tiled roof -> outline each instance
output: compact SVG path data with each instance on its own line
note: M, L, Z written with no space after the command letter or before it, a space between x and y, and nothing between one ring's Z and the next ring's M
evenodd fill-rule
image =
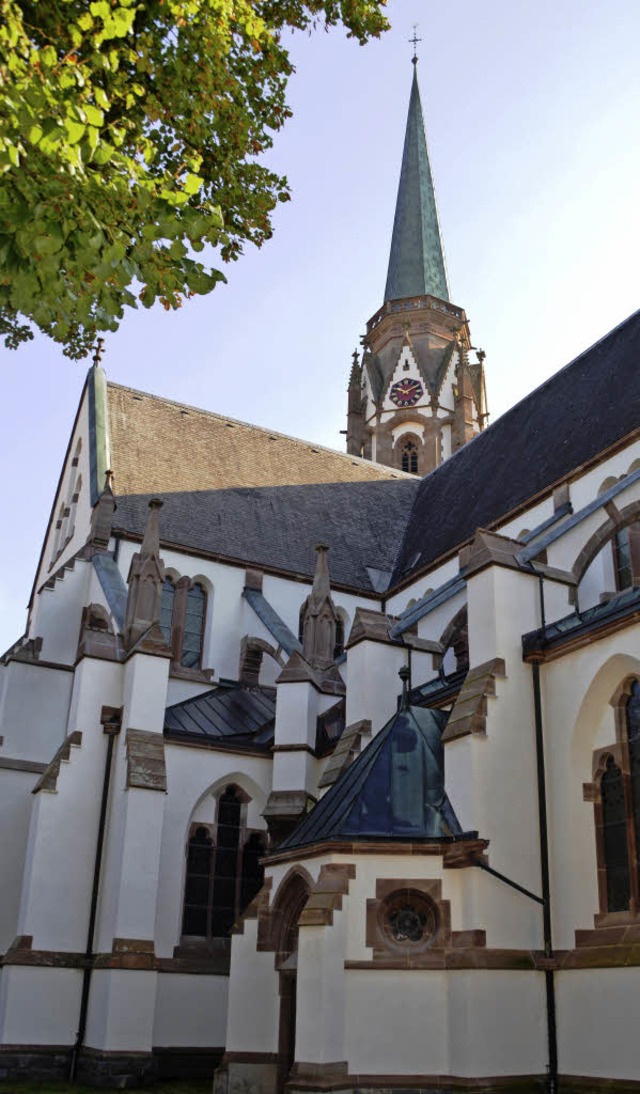
M315 566L315 546L322 541L330 546L329 563L332 583L366 591L374 591L371 574L377 570L390 571L420 481L414 478L398 482L339 483L191 492L158 493L165 503L160 515L161 542L191 550L312 578ZM148 514L149 494L118 498L113 527L138 535L142 534Z
M206 411L110 383L107 387L111 470L114 474L114 488L117 494L145 494L318 483L375 481L410 478L405 473L353 456Z
M640 311L636 313L498 419L421 481L392 580L396 582L426 567L467 541L478 527L490 528L531 498L550 490L587 462L640 428Z

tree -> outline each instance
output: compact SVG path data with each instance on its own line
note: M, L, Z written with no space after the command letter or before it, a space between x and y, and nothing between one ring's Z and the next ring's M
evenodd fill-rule
M0 0L0 325L7 346L14 348L32 336L31 323L61 344L69 357L84 357L99 331L116 330L126 305L151 307L157 299L168 309L180 307L185 297L210 292L225 275L194 257L210 243L224 263L239 257L246 241L259 246L271 235L270 215L278 202L290 199L287 181L257 161L290 114L284 93L293 67L282 39L283 31L341 24L362 44L387 28L383 0L48 0Z

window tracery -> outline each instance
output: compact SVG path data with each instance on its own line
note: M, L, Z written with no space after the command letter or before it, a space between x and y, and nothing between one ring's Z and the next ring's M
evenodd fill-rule
M198 669L202 668L202 661L207 605L207 592L200 582L193 582L188 578L181 578L176 581L168 575L163 582L160 611L160 625L165 641L172 651L172 664L174 668Z
M616 744L598 750L594 755L594 782L585 787L585 796L594 802L600 905L602 913L630 912L636 914L640 908L640 864L638 858L640 847L640 680L632 679L622 689L615 704L618 721Z
M263 870L260 861L265 852L265 834L248 830L244 821L246 799L236 786L230 785L225 788L218 801L216 823L214 827L203 824L194 825L187 846L187 863L183 907L182 936L210 939L230 937L232 926L262 886Z

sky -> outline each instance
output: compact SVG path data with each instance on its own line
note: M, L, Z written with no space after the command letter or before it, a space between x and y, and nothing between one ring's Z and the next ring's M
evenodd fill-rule
M289 178L294 200L276 210L274 237L260 250L252 249L226 270L228 282L209 296L191 300L178 312L130 310L117 333L107 336L103 361L108 379L342 450L350 359L367 322L382 303L412 72L410 36L418 23L419 80L453 302L467 311L474 346L483 348L491 421L640 307L640 131L639 0L446 0L389 0L390 33L362 48L338 29L290 37L295 69L288 96L294 115L276 138L268 163ZM2 375L0 421L0 652L23 633L32 580L88 362L72 363L46 338L40 336L17 351L0 350Z

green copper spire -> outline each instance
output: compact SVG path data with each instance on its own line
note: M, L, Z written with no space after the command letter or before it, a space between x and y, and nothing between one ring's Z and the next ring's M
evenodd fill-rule
M416 66L417 59L414 54L414 71L398 192L384 302L428 294L449 301L449 292L434 189L427 148Z

